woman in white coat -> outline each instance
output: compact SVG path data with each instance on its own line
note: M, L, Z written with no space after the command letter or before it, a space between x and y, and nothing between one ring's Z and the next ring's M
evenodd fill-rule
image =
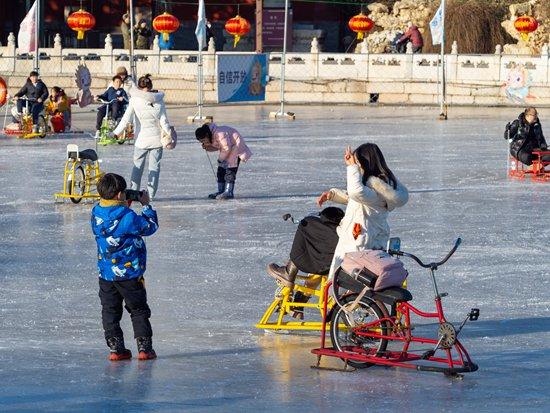
M376 144L367 143L358 147L353 153L349 146L345 152L344 159L347 166L347 190L343 190L334 188L325 192L318 198L317 202L320 208L327 200L347 205L345 213L336 230L339 239L334 254L329 272L330 279L341 264L346 253L368 249L384 249L389 239L390 230L387 220L389 212L396 208L404 205L408 200L408 191L397 179L388 167L380 150ZM273 263L268 266L268 273L285 285L292 286L298 272L297 266L290 260L287 264L281 266Z
M345 215L337 228L339 239L334 255L329 275L330 279L341 264L346 253L368 249L384 249L389 239L390 229L387 220L389 212L406 204L408 200L408 191L397 179L387 165L382 153L377 145L372 143L366 143L358 147L353 153L349 146L345 152L344 159L347 166L347 191L334 188L322 194L317 200L319 207L327 200L342 204L347 204Z
M148 179L147 187L151 200L155 197L158 187L160 171L160 161L162 157L163 147L161 140L161 132L170 133L170 126L167 119L166 110L164 102L164 93L152 91L153 86L149 74L140 78L137 84L138 88L132 88L131 96L126 110L121 120L112 134L117 135L121 134L135 113L136 120L135 131L134 155L133 159L134 163L131 175L131 189L139 190L147 156L149 156Z

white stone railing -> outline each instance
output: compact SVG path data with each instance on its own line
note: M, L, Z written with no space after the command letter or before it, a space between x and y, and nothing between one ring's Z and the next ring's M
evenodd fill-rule
M437 82L440 75L440 56L435 54L412 54L410 47L406 54L370 54L363 44L359 53L320 53L316 38L312 42L310 53L287 53L286 80L317 81L332 80ZM529 73L531 85L550 85L550 65L549 46L545 45L540 56L505 55L499 45L493 55L458 55L455 41L451 53L446 56L447 81L456 83L481 84L501 84L506 83L511 67L523 65ZM56 36L53 48L41 49L40 67L42 76L61 76L73 74L79 62L84 60L93 74L100 77L107 77L113 74L117 66L129 66L128 51L121 49L113 49L110 36L106 37L104 49L70 49L62 47L60 37ZM197 51L160 51L156 37L152 50L136 50L138 73L150 73L161 77L194 80L197 72ZM33 67L32 57L18 55L13 34L9 35L7 46L0 48L0 73L25 76ZM212 38L208 51L204 52L204 75L207 80L214 80L216 75L216 55ZM269 53L269 76L274 79L280 78L281 53Z

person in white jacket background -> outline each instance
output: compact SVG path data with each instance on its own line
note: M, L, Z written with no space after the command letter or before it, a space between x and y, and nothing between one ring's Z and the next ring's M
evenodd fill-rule
M139 78L137 88L132 88L131 96L126 110L118 125L112 133L117 136L122 133L135 113L135 135L133 163L134 163L131 175L131 189L139 190L142 176L144 171L146 158L149 157L147 187L151 200L155 197L158 187L160 171L160 163L163 152L163 146L161 142L161 133L170 133L170 125L167 118L163 92L152 91L153 85L149 74Z
M347 191L334 188L321 194L317 201L320 207L328 200L342 204L347 204L345 215L337 228L339 238L329 273L330 279L342 263L345 253L369 249L385 249L390 235L390 229L387 220L389 212L406 204L408 200L408 191L405 186L401 184L387 165L383 155L378 146L372 143L361 144L354 152L348 145L344 155L344 159L347 166Z

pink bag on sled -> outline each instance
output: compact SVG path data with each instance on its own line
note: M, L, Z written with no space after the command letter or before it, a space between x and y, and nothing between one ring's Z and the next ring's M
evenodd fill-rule
M379 291L391 287L401 287L408 274L401 261L382 250L369 250L346 253L341 267L347 273L352 276L365 270L377 276L374 286L374 291Z

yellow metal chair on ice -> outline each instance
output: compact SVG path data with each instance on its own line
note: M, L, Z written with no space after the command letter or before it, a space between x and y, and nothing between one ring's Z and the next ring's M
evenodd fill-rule
M92 149L86 149L80 152L76 144L67 144L67 159L65 163L63 182L63 192L54 194L56 200L60 198L64 199L68 198L74 203L78 203L83 199L99 199L96 188L97 183L103 174L98 166L100 162L96 151Z

